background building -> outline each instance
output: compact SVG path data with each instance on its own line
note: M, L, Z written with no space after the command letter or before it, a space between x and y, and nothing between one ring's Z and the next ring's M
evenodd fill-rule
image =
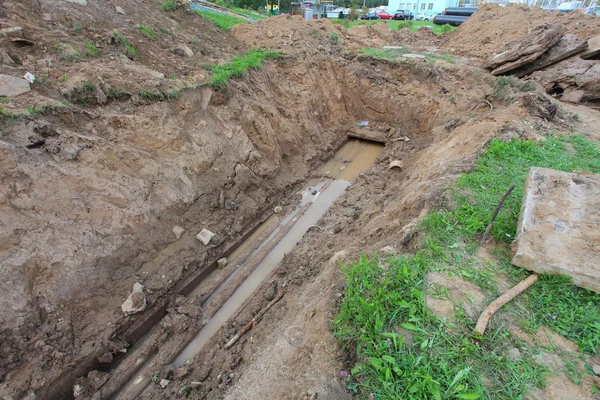
M423 13L430 15L441 13L445 8L458 6L459 0L389 0L388 11L393 14L396 10L411 10L415 15Z

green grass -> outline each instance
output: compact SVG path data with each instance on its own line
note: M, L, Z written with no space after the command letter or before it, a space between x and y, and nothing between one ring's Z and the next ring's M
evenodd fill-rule
M151 27L150 27L143 25L138 25L137 28L140 33L145 37L151 40L156 40L159 38L158 37Z
M389 49L381 48L368 48L358 49L356 52L367 56L374 59L395 60L408 53L415 54L422 54L428 61L433 62L437 60L444 60L453 64L456 62L454 57L450 55L440 55L433 53L423 53L413 52L404 46L400 48Z
M166 0L161 3L161 7L163 11L168 12L176 11L180 6L174 1L172 0Z
M210 70L214 73L211 82L212 87L227 87L230 78L235 77L241 77L245 74L247 70L258 68L262 65L264 60L270 58L279 58L283 55L279 52L273 51L251 50L243 56L239 56L233 57L229 63L222 65L214 65L210 66Z
M265 19L269 18L269 16L258 12L259 11L252 11L237 7L229 7L230 10L240 14L242 14L252 18L259 19Z
M500 212L491 232L503 250L514 239L525 179L529 167L538 166L567 171L578 170L600 173L600 151L597 145L581 136L552 136L540 143L517 140L509 142L494 139L478 161L478 167L451 184L452 206L432 213L425 218L419 229L423 236L423 244L415 254L386 258L366 257L345 267L346 285L342 302L332 327L335 335L355 360L348 378L348 387L366 399L372 393L375 399L519 399L530 387L543 387L546 370L534 361L540 350L513 337L507 328L507 320L518 309L518 323L532 333L543 324L579 344L581 350L589 354L600 352L600 295L574 286L566 277L541 275L539 281L493 317L487 332L480 340L473 340L472 335L475 322L466 316L460 304L455 305L455 323L449 323L436 317L424 305L424 292L428 291L436 296L445 296L444 291L425 284L425 275L432 270L441 270L477 283L489 301L498 295L491 272L504 272L516 282L529 274L511 265L509 251L497 251L498 265L491 270L480 267L474 255L479 237L485 229L499 200L512 183L517 185ZM522 357L515 361L507 360L507 350L514 347L520 350ZM566 143L576 151L567 151ZM411 341L401 339L407 333Z
M91 41L87 40L84 45L85 47L85 55L88 57L96 58L99 56L99 52L96 46Z
M425 21L397 21L393 20L389 21L363 20L350 21L343 19L330 19L331 22L345 26L347 28L358 25L364 25L369 26L378 23L384 23L388 25L390 29L398 31L397 30L404 28L408 28L414 31L422 28L425 29L431 29L435 34L440 35L445 33L454 31L457 28L449 25L435 25L431 22Z
M125 47L127 57L133 60L137 60L139 57L137 50L118 30L113 30L113 34L117 42L118 43Z
M211 12L200 10L192 10L196 13L205 19L212 21L216 25L220 28L224 30L228 30L235 25L241 23L248 22L242 19L227 15L211 13Z
M370 48L358 49L356 52L370 57L375 59L379 59L392 60L400 57L405 54L410 53L409 49L405 47L390 49L378 48Z

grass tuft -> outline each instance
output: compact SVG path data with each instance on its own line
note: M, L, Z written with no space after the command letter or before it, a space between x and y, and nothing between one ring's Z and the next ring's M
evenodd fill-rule
M140 33L145 37L151 40L156 40L159 38L158 37L155 33L152 28L144 25L138 25L137 28Z
M243 56L239 56L233 57L229 63L222 65L214 65L209 68L213 73L213 77L211 81L211 85L216 88L221 88L227 86L230 78L235 77L241 77L245 74L247 70L252 69L259 68L265 59L272 58L282 58L282 53L274 51L253 50L248 52Z
M118 43L125 47L127 57L131 59L132 60L137 60L139 56L138 55L137 50L118 30L114 30L113 35L117 43Z

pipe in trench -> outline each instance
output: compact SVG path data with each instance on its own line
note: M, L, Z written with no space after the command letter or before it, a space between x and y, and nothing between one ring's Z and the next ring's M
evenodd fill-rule
M444 10L443 15L462 16L470 16L478 10L478 8L476 7L449 7Z
M448 24L453 26L457 26L466 21L468 17L466 16L444 15L438 15L433 18L433 23L437 25L443 25Z

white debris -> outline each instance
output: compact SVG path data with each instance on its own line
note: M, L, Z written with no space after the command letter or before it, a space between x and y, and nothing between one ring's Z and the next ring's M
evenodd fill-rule
M122 311L127 315L137 313L145 310L147 305L147 301L143 290L144 286L137 282L133 286L132 292L121 306Z
M282 207L280 206L276 206L274 209L274 213L279 214L282 212Z
M393 160L389 165L389 170L393 169L394 168L399 168L401 172L403 169L403 163L399 160Z
M215 233L205 228L203 228L199 234L196 237L199 241L205 245L208 245L212 239L215 235Z
M172 230L172 231L178 241L180 239L182 235L185 231L185 230L183 227L179 226L175 226Z
M160 383L159 384L163 389L167 387L166 386L170 383L170 380L166 379L161 379Z
M217 267L221 269L225 267L226 266L228 262L227 258L222 258L217 261Z

